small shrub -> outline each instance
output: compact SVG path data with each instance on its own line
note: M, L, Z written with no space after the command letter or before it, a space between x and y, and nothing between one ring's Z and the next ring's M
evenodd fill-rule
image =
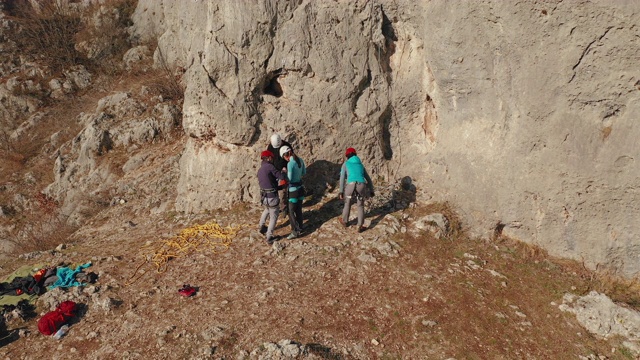
M631 360L635 358L633 352L626 347L624 346L622 346L618 348L618 349L621 355L625 357L623 358L629 359Z
M2 144L2 150L6 151L7 152L11 152L15 151L12 141L8 133L5 129L0 129L0 144Z
M130 45L127 29L132 23L131 17L137 5L137 0L111 0L84 7L80 6L71 6L57 0L42 0L38 1L14 0L5 5L5 10L13 24L13 29L6 34L7 40L15 44L23 55L28 55L32 60L48 67L54 75L59 74L64 70L76 65L81 65L110 72L120 62L124 53Z
M153 73L149 75L149 79L145 84L153 93L162 96L164 100L172 100L178 102L183 102L185 89L182 80L182 76L184 73L184 69L180 67L172 68L165 59L165 57L160 48L157 44L149 44L156 46L158 55L158 62L157 70Z
M82 24L80 14L62 6L56 0L47 0L36 2L25 0L14 0L6 11L17 26L7 33L7 37L21 49L22 53L30 56L36 61L41 61L45 63L55 72L59 72L68 67L82 63L82 58L75 48L75 35L80 31Z
M184 97L184 87L181 82L181 74L174 75L169 68L165 69L160 69L154 72L148 74L148 77L144 84L148 87L152 94L162 96L163 100L169 100L181 103Z
M37 99L44 103L49 102L49 96L50 92L47 87L48 86L43 85L43 79L38 78L34 76L28 77L24 77L18 76L19 81L21 85L16 87L11 91L12 95L20 97L26 96Z

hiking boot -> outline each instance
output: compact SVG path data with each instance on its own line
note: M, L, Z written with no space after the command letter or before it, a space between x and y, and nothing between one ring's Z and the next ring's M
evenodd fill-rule
M340 217L338 219L340 224L344 227L345 227L346 229L347 225L343 219L344 218Z
M357 232L360 233L361 233L366 230L366 227L362 226L360 226L359 228L358 226Z
M260 226L259 230L260 234L266 234L267 230L268 230L267 226L263 225L261 226Z
M290 240L293 239L297 238L299 235L297 233L293 232L286 238Z
M270 247L274 242L276 240L272 237L267 237L266 242Z

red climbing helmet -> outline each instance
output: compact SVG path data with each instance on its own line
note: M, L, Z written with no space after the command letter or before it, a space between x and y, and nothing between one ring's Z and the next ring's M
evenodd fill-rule
M356 150L354 148L350 147L346 149L345 156L349 156L351 154L356 154Z
M264 150L266 151L262 151L261 156L261 158L272 157L273 159L274 155L271 151L268 150Z

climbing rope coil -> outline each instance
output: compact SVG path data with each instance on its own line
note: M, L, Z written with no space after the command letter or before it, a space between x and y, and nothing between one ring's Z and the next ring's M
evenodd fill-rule
M176 237L168 239L160 240L146 244L141 247L139 256L143 258L141 263L136 269L134 273L125 284L125 287L140 279L147 271L140 272L140 270L145 264L152 263L159 274L167 270L169 260L197 252L208 251L213 254L218 254L227 251L232 243L232 240L241 228L241 226L232 227L232 226L223 227L214 222L198 225L183 229Z

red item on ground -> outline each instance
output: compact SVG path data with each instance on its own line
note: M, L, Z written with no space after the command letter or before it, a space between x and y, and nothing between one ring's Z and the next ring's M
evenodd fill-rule
M42 317L38 322L38 328L41 333L45 335L52 335L65 324L68 320L74 316L77 309L76 303L72 301L64 301L53 311L49 312Z
M33 275L33 279L34 277L35 281L39 283L42 278L45 274L46 273L46 269L41 269L34 274Z
M77 306L75 302L71 301L65 301L58 305L58 306L56 310L63 314L65 317L69 318L75 316L76 310L77 310Z
M188 285L183 285L183 287L177 291L182 295L182 296L187 297L193 296L196 292L196 288L192 287Z

